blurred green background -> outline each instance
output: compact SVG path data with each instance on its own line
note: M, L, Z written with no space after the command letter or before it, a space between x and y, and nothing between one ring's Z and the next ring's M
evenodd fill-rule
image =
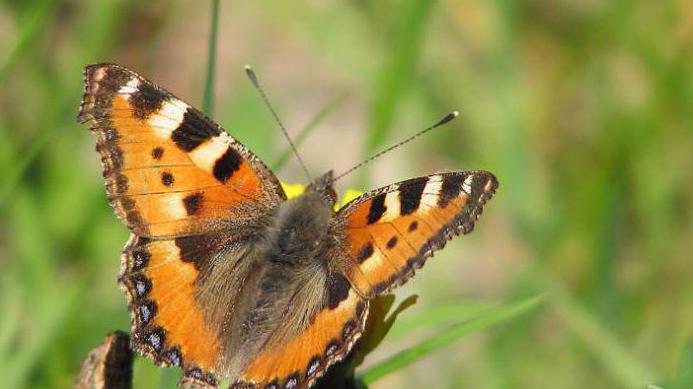
M246 62L252 64L290 132L295 135L313 120L318 122L299 149L313 173L344 170L371 153L426 127L451 110L460 110L460 119L396 151L340 182L340 189L366 189L441 170L485 169L496 173L501 184L472 235L454 241L397 295L420 294L419 303L404 313L383 345L365 361L370 366L498 303L512 303L543 293L545 301L539 308L470 335L374 383L371 388L496 388L541 387L582 388L693 387L693 3L686 1L488 1L476 0L220 1L214 118L271 165L288 146L241 69ZM82 359L110 330L130 328L125 297L116 285L120 250L128 234L107 205L93 136L75 121L82 90L82 69L88 63L108 61L131 67L196 106L202 103L210 25L209 1L68 1L0 1L0 388L61 388L70 386ZM174 386L177 372L164 373L142 358L135 365L136 388ZM286 182L304 181L293 157L277 175Z

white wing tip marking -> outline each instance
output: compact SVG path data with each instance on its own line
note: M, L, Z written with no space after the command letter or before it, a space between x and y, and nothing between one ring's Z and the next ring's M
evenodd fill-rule
M129 99L130 95L136 92L138 89L140 82L136 77L133 77L124 85L119 88L118 93L124 95L124 98ZM101 70L103 69L98 69Z
M463 191L468 194L471 194L471 185L474 178L474 175L472 174L468 176L463 183L462 186Z

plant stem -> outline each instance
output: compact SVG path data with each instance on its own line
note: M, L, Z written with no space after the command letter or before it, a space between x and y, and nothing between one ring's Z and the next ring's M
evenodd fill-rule
M212 7L211 20L210 35L207 59L207 68L204 94L203 98L202 109L206 115L211 117L213 113L214 79L215 75L217 42L218 29L219 7L220 0L212 0Z

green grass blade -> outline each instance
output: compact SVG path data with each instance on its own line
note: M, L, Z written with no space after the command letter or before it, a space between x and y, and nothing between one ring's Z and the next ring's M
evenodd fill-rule
M488 303L470 301L453 304L442 305L425 309L414 315L406 316L398 320L388 334L388 338L394 340L403 338L410 334L411 332L421 328L433 328L454 322L456 323L478 317L488 311L497 308L497 305Z
M214 103L214 85L216 62L217 44L219 9L219 0L212 0L211 24L207 60L207 66L205 82L205 87L202 106L202 109L205 114L211 117L213 115Z
M360 378L367 384L371 384L379 379L408 365L441 348L446 346L463 337L472 333L479 331L497 323L511 319L536 307L544 300L543 296L535 296L512 305L498 308L491 310L486 314L475 319L454 326L434 336L379 363L360 374Z
M330 101L317 113L301 131L297 137L293 141L297 149L320 123L330 115L345 99L345 95L341 94ZM282 154L271 166L271 170L275 172L279 171L285 164L291 156L293 154L291 148L288 147Z

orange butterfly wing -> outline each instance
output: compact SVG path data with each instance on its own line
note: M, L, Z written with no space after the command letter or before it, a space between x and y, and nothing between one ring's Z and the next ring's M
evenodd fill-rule
M299 334L285 341L281 347L263 349L240 374L240 378L230 386L230 389L277 389L284 388L295 389L311 387L316 381L333 364L341 360L347 355L361 335L364 328L368 310L368 301L359 296L344 277L334 273L326 291L325 306L316 315L309 326Z
M266 210L285 199L285 195L278 181L265 165L241 144L198 111L132 71L113 64L89 65L85 71L85 91L78 118L80 122L87 123L98 137L97 150L101 154L108 197L118 216L138 235L150 237L171 237L195 234L243 223L256 218L259 210Z
M221 358L221 343L214 328L210 328L206 324L204 311L196 299L195 292L196 283L199 279L201 262L207 259L202 251L211 253L216 244L210 236L198 236L187 238L153 240L132 234L123 251L122 258L123 267L119 282L128 297L132 320L131 341L134 348L161 366L179 366L183 368L184 374L182 380L212 387L218 386ZM205 244L193 250L192 255L185 243L189 238ZM206 238L206 242L199 241Z
M345 250L348 254L348 267L343 271L362 296L369 298L387 291L406 282L423 263L454 236L471 232L485 202L492 197L498 185L496 178L490 173L482 171L446 173L411 179L368 193L346 205L338 213L345 235Z

